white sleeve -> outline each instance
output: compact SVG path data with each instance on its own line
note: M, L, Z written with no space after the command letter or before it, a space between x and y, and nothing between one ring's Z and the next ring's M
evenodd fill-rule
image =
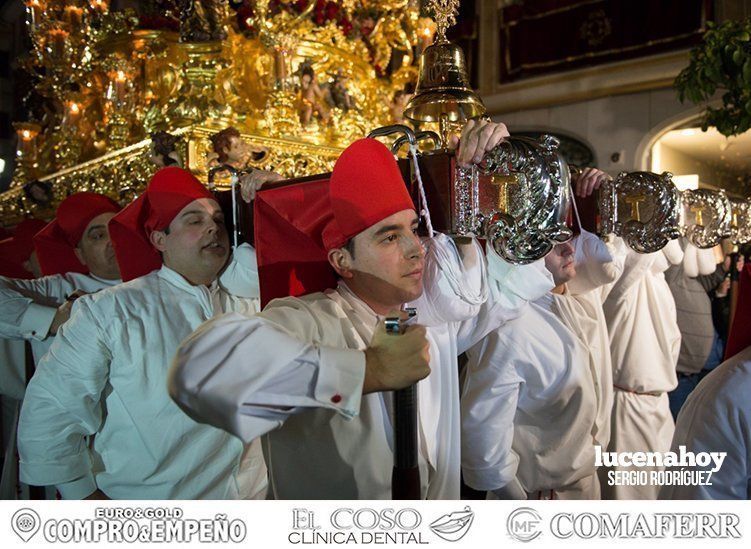
M417 309L420 324L426 326L436 326L451 322L459 322L476 316L487 297L488 285L485 279L487 270L481 248L474 238L462 244L457 244L450 237L437 232L433 237L424 241L427 248L423 281L423 294L416 300L408 305Z
M33 339L42 340L46 338L58 307L74 289L70 283L63 277L59 275L53 275L36 279L29 280L0 277L0 337L12 339Z
M634 286L642 281L646 275L651 272L657 259L663 259L667 264L667 260L661 252L645 254L639 253L627 248L624 242L625 254L623 257L623 267L621 276L614 282L612 289L623 295Z
M513 265L506 262L489 246L485 255L475 239L463 244L456 245L448 236L439 233L429 240L426 262L423 293L419 299L409 305L417 309L418 321L421 325L430 326L452 323L457 326L457 336L460 354L473 345L493 329L518 315L527 302L539 298L554 287L552 276L545 268L542 260L526 265Z
M500 327L508 321L519 316L530 301L535 301L555 287L551 273L546 268L542 259L526 265L514 265L506 262L489 246L486 253L487 260L489 292L488 299L481 307L479 314L458 324L457 337L458 352L462 353L477 343L490 332Z
M102 420L101 394L106 384L109 372L110 354L88 304L88 298L79 298L70 320L62 326L49 351L40 361L35 373L27 388L19 419L18 444L20 459L20 477L23 482L34 485L56 485L66 499L78 499L88 496L96 489L86 437L97 432Z
M258 275L258 269L256 253L255 249L246 242L237 247L234 251L227 266L219 278L219 284L229 293L237 297L246 298L260 298L260 285Z
M749 416L746 405L748 395L742 390L750 385L733 377L721 390L707 393L701 392L703 383L713 382L709 375L690 396L678 417L671 450L677 453L681 445L691 452L722 452L726 454L721 466L710 478L711 485L665 485L660 492L660 499L695 499L746 500L751 494L751 439L748 428ZM708 471L713 467L697 467L696 470ZM714 376L725 372L713 372Z
M514 430L513 423L521 387L521 380L513 374L513 366L502 356L500 360L490 355L488 338L469 352L470 360L461 399L462 443L462 469L465 483L477 490L495 491L514 482L518 466L518 457L512 450Z
M573 295L579 295L588 293L605 286L611 285L621 276L623 268L623 255L619 256L614 243L602 239L591 233L582 232L575 240L575 254L576 276L567 283L567 289Z
M503 260L491 246L486 246L486 254L488 266L488 276L492 297L503 306L508 309L518 309L528 302L537 300L555 287L552 274L546 269L543 258L525 265L514 265Z
M317 328L316 320L306 308L272 307L251 318L234 313L218 317L204 324L180 345L169 375L168 386L173 400L194 420L224 429L247 442L281 425L288 416L312 407L325 407L338 412L348 419L359 413L365 370L365 355L363 351L328 347L309 342L315 340L311 335Z

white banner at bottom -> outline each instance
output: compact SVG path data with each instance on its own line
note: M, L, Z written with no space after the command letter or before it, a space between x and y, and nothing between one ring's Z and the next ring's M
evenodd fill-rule
M0 536L3 548L85 545L142 547L155 544L161 547L197 548L206 546L279 548L322 546L411 546L491 548L498 547L598 547L607 546L672 547L748 547L749 540L743 540L751 518L751 504L747 502L710 501L464 501L129 501L0 501Z

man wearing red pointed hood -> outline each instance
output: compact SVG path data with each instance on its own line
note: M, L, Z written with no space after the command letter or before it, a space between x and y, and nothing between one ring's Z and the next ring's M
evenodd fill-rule
M0 242L0 285L5 278L14 278L29 279L41 277L33 244L33 236L47 224L43 221L31 218L24 220L17 225L13 234ZM0 366L2 370L0 374L0 396L20 400L23 396L26 382L25 363L25 342L20 339L0 338ZM4 409L2 416L4 421L10 418L13 414Z
M35 363L47 352L59 328L69 318L74 299L84 293L92 293L119 283L120 278L107 230L107 223L121 207L104 195L87 192L73 194L64 200L58 208L55 219L49 224L33 218L20 223L7 250L18 263L18 268L7 277L0 278L0 345L4 368L2 375L2 393L18 401L23 398L28 377L33 370L26 367L32 356ZM3 414L4 418L17 417L18 402L14 402L15 411Z
M691 393L681 409L677 419L671 450L678 453L683 446L689 452L726 453L719 467L715 464L705 467L698 466L689 469L704 472L705 483L663 485L659 495L660 499L724 499L751 500L751 407L748 402L751 391L751 265L746 263L740 275L738 300L735 316L730 331L724 362L707 375Z
M46 352L59 327L69 318L74 297L83 293L92 293L120 283L120 276L106 224L120 209L119 205L104 195L88 192L80 192L67 197L59 206L54 220L40 229L38 221L33 236L36 259L44 276L32 279L0 278L0 337L31 340L36 361ZM23 235L28 231L23 227L19 227ZM29 261L34 260L34 254L30 254Z
M170 394L190 416L222 428L247 441L263 434L273 496L284 499L390 499L391 491L393 428L391 424L391 391L418 382L419 461L422 498L458 499L460 482L459 386L457 356L521 306L520 288L540 281L538 277L525 275L537 271L540 266L512 267L498 259L497 271L490 270L492 296L483 304L488 288L484 282L485 262L475 243L469 244L462 264L456 249L443 234L423 241L417 236L418 217L392 154L384 145L370 138L350 144L337 161L330 180L268 190L265 202L256 204L256 216L273 206L276 216L263 225L257 216L258 238L271 238L275 228L289 237L273 244L281 254L273 280L260 279L266 297L297 295L273 300L254 318L226 314L204 325L181 345L170 375ZM465 130L457 160L463 164L478 161L507 134L504 124L470 123ZM417 307L417 323L398 337L385 334L384 317L410 303ZM466 301L462 302L442 281L443 271L451 268ZM263 287L265 283L279 291L270 296Z
M6 456L15 455L15 435L19 402L23 398L26 382L26 346L24 340L0 338L0 404L2 408L2 436L3 446L8 452ZM29 279L41 276L38 270L32 239L34 234L46 225L44 221L33 219L25 219L17 225L12 235L1 230L5 237L0 243L0 276L4 277ZM3 462L3 478L17 478L17 460L8 459ZM14 482L3 483L0 499L12 499L16 497L17 486Z
M258 443L245 447L240 441L219 430L193 422L170 400L166 388L166 371L179 343L203 322L223 312L236 311L251 315L258 309L255 255L249 246L240 247L232 257L222 213L212 194L187 170L169 166L157 172L142 195L113 218L108 226L125 284L78 300L72 318L64 325L49 354L41 361L25 397L19 424L19 452L21 459L21 479L33 485L55 485L64 498L162 499L228 499L264 496L267 473Z
M48 224L40 219L26 218L17 225L13 234L8 234L0 243L0 276L11 278L22 278L27 279L42 277L33 242L33 236Z

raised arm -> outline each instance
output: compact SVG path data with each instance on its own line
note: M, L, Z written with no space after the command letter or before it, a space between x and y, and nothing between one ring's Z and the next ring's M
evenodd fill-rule
M479 314L457 324L457 344L459 353L464 352L477 343L488 334L521 314L528 303L538 299L554 287L552 276L545 267L543 259L526 265L513 265L506 262L488 246L486 254L489 291L487 300L480 310Z
M258 267L255 249L249 244L243 243L234 250L229 262L219 278L219 283L223 287L230 293L238 297L245 298L253 298L260 299L260 285L258 275Z
M70 306L65 307L66 297L75 290L63 276L54 275L30 280L0 277L0 337L15 339L32 339L43 340L50 334L54 335L57 329L70 314ZM66 310L58 311L61 306Z

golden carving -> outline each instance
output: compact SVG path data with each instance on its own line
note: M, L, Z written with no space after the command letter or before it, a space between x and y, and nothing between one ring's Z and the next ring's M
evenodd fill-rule
M290 177L330 170L341 149L373 128L391 123L394 95L416 79L412 48L420 41L419 3L414 0L345 0L336 3L339 11L332 17L315 12L317 3L283 0L270 9L268 1L254 2L253 16L241 26L233 17L223 18L223 31L181 42L177 31L141 29L133 11L110 12L108 0L93 0L81 11L74 0L27 0L26 5L33 48L29 68L43 75L35 90L46 109L43 119L31 121L26 142L19 140L17 169L10 190L0 195L0 225L14 225L23 215L43 213L23 195L23 185L34 178L52 185L53 205L75 190L98 190L124 202L141 190L155 169L150 160L149 134L160 129L182 137L180 155L187 167L205 178L209 135L229 126L235 126L250 145L268 148L269 153L256 164ZM312 116L309 124L304 124L301 109L305 96L298 69L308 59L317 81L316 102L325 116ZM394 70L387 78L378 73L389 66Z

